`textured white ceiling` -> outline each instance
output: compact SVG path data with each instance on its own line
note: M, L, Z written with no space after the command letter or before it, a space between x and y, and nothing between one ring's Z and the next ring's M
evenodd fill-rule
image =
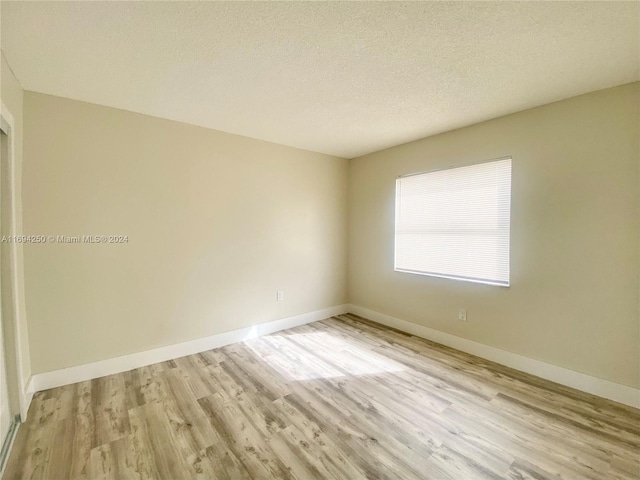
M25 89L143 113L343 157L353 157L430 135L591 91L640 79L640 2L218 2L1 2L1 49Z

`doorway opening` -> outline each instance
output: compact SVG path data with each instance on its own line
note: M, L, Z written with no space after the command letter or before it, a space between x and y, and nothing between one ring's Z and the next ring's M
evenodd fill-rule
M0 245L0 475L4 469L21 417L21 402L17 342L16 314L14 298L15 286L13 279L13 257L16 244L11 242L15 230L14 225L13 150L12 135L13 119L3 106L0 118L0 237L2 241Z

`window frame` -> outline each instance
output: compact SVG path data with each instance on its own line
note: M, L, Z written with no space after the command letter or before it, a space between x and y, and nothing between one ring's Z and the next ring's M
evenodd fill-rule
M395 194L394 217L394 272L403 273L468 282L473 283L489 285L507 288L511 287L511 227L513 172L513 165L514 161L512 156L504 156L502 157L459 165L452 165L445 167L399 175L396 178ZM399 181L404 178L457 169L496 162L509 160L509 212L508 216L509 224L508 247L508 276L506 282L497 280L485 279L460 275L456 275L403 268L398 268L397 263L397 259L398 213L398 189Z

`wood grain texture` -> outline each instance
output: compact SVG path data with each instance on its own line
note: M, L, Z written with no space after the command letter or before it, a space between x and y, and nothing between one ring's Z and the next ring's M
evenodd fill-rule
M349 314L198 354L102 378L36 393L26 423L21 426L3 479L7 480L46 479L286 479L297 480L320 479L512 479L605 479L636 480L640 479L640 411L550 382L362 319Z

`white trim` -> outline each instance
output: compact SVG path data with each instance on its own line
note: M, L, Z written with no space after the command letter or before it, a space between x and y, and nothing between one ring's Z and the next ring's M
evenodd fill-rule
M12 306L13 318L11 319L14 335L16 362L15 366L18 385L18 395L21 420L25 422L31 398L26 393L25 377L23 379L23 359L22 344L19 325L22 315L20 300L20 294L23 290L17 270L22 266L19 261L18 246L17 242L10 242L10 266L12 290ZM15 151L15 119L4 103L0 101L0 116L9 126L8 138L9 142L8 149L8 183L10 203L10 230L8 234L12 236L19 234L17 230L17 204L19 200L16 196L16 174Z
M28 406L30 405L34 395L36 391L35 392L34 385L33 376L30 376L28 380L24 391L24 395Z
M350 312L378 323L466 352L517 370L521 371L573 388L640 409L640 389L620 384L547 363L443 332L355 305L349 305Z
M255 325L236 330L163 347L113 358L92 363L49 372L36 374L32 376L29 383L31 393L104 376L123 372L137 368L201 352L250 339L282 330L321 320L348 312L348 305L345 304Z
M14 444L16 439L18 430L21 424L20 421L20 416L16 415L10 427L9 435L6 439L7 443L6 451L3 444L0 444L0 449L3 449L0 452L0 478L2 478L5 470Z
M30 401L35 392L118 373L242 341L349 312L356 314L373 321L495 362L551 381L628 405L640 408L640 390L519 355L423 326L355 305L346 304L264 323L190 341L74 367L32 375L23 394Z

